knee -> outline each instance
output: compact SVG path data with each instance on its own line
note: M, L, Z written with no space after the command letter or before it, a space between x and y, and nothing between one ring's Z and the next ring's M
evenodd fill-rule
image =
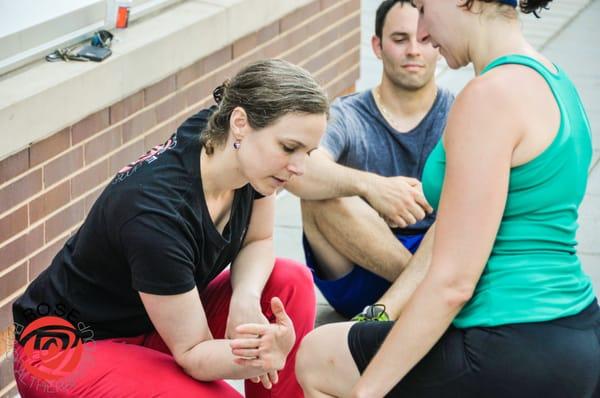
M316 312L316 296L312 276L308 267L292 260L278 258L266 288L268 297L278 296L281 299L289 316L293 320L297 338L300 339L314 327Z
M305 392L313 388L316 381L315 379L321 370L317 359L319 356L318 354L320 350L318 340L319 329L315 329L305 336L302 341L296 356L295 368L297 380Z
M271 277L273 280L282 284L291 285L303 291L306 290L313 290L313 278L310 270L306 265L290 259L282 258L277 258L272 272Z
M318 211L329 210L336 208L341 207L343 208L345 197L336 197L338 198L333 198L318 200L301 200L301 206L302 212L310 213L314 213Z

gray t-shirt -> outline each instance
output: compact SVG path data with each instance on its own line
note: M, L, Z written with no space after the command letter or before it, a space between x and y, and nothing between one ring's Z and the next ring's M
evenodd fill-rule
M399 132L386 121L375 102L371 90L340 97L334 101L331 107L331 118L326 132L321 141L321 146L331 154L336 162L342 165L388 177L393 176L403 176L421 179L425 161L439 140L444 130L449 110L455 98L449 91L439 88L432 108L415 128L407 132ZM408 235L424 233L435 220L435 215L431 214L423 220L397 232Z

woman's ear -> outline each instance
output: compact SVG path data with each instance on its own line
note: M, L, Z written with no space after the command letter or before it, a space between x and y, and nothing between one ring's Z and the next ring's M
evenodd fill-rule
M243 108L238 106L232 111L230 119L230 131L236 141L240 141L244 139L247 131L248 121L246 112Z

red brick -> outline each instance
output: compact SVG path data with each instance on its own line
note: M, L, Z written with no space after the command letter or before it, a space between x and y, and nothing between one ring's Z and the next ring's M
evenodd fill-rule
M210 75L209 75L201 80L186 88L184 92L182 93L185 97L187 107L193 106L197 107L198 102L202 101L208 96L212 97L212 93L214 89L224 81L227 77L220 73L215 73Z
M80 146L69 151L62 155L58 158L48 163L44 168L44 186L47 187L51 186L65 177L78 171L83 167L83 147Z
M339 76L345 73L349 70L351 70L354 66L359 64L360 58L360 50L361 49L357 48L349 52L341 58L335 61L336 62L327 67L322 69L319 73L315 74L315 77L320 84L324 85L334 80Z
M25 205L10 213L6 216L0 219L0 244L28 227L28 220L27 205Z
M3 356L0 362L0 385L3 390L6 387L14 381L13 366L13 359ZM6 394L2 394L0 398L12 398L16 395L9 395L8 392Z
M321 10L325 10L327 8L331 7L336 4L339 3L339 0L320 0L320 8Z
M109 118L110 113L108 107L87 117L75 124L71 127L72 141L72 146L88 138L109 126L110 121Z
M302 66L314 55L328 46L336 39L336 32L335 28L330 28L330 29L319 32L311 37L311 39L304 42L292 51L284 53L285 54L280 57L292 63ZM327 52L320 57L326 58Z
M105 188L103 185L89 194L84 198L84 211L86 217L91 208Z
M84 147L84 161L86 165L88 165L119 147L122 143L122 125L118 125L86 143Z
M66 128L55 134L39 142L33 144L30 148L30 167L37 165L51 158L68 149L70 145L70 128Z
M312 73L314 73L318 71L330 62L336 59L354 48L359 48L360 44L360 32L358 29L356 33L345 39L333 42L330 48L323 52L308 60L302 66Z
M0 247L0 271L7 268L16 263L22 260L31 253L43 246L43 227L41 225L37 227L4 246Z
M211 54L204 58L205 68L205 73L210 73L216 69L221 67L232 60L232 46L230 45L223 48Z
M29 167L29 148L23 150L0 161L0 185L7 181L27 171Z
M345 10L347 13L351 13L355 11L360 10L360 0L348 0L343 6Z
M360 73L360 69L359 65L357 65L343 75L339 79L329 83L325 88L328 94L329 99L332 100L338 96L342 93L348 90L348 88L355 84L359 77Z
M338 6L325 10L319 17L300 27L289 32L287 35L283 58L293 63L300 64L305 63L306 59L325 48L331 45L331 43L344 36L351 30L359 26L359 22L351 21L356 25L348 29L346 22L339 23L347 17L342 6ZM291 53L286 50L298 46ZM268 56L272 57L277 55L269 52Z
M338 26L338 33L339 31L338 37L342 37L346 35L348 33L354 30L360 23L360 13L356 13L346 19L343 23Z
M327 18L333 18L332 15L337 11L341 14L338 7L332 9L332 11L321 15L317 18L292 30L285 35L284 36L287 43L285 50L287 50L304 42L307 38L311 38L317 35L336 21L329 23L327 22Z
M270 40L274 38L280 34L279 27L279 21L276 21L261 29L256 32L257 36L257 45L261 45Z
M12 306L16 298L14 298L7 303L0 307L0 330L4 330L13 325ZM11 361L8 359L3 360L8 364L7 373L10 374L10 369L12 369ZM2 373L6 373L3 370ZM3 364L2 366L7 366Z
M255 50L247 53L229 63L227 67L223 71L223 75L229 78L233 77L238 72L244 67L255 61L267 58L265 54L265 47L260 47Z
M233 54L233 58L237 58L246 53L256 48L258 41L256 33L252 33L241 38L235 41L232 48Z
M144 91L140 91L112 105L109 112L110 114L109 118L110 120L110 125L118 122L138 111L144 107Z
M172 93L176 90L176 75L174 74L145 89L144 90L144 99L145 107L165 97Z
M131 119L124 123L122 127L122 133L123 143L125 143L136 137L144 134L150 129L155 126L157 122L155 109L146 109L145 111L135 116Z
M156 106L155 110L156 114L156 123L160 123L172 117L186 108L186 98L184 93L177 93L176 95L170 98L164 102Z
M163 143L176 131L177 125L173 122L169 122L157 130L145 137L144 138L144 147L147 152L155 146Z
M50 218L45 223L45 242L48 243L58 236L61 235L81 221L83 220L84 212L84 203L82 199L80 201L73 203Z
M142 139L126 146L110 157L109 162L109 175L114 175L121 169L131 163L137 160L138 158L146 153L144 149L144 143Z
M215 103L212 97L209 98L206 98L202 101L200 102L199 107L200 109L207 108ZM188 118L192 115L191 114L186 117L187 118ZM182 120L182 122L180 124L184 122Z
M179 126L186 120L197 112L197 110L188 110L182 114L178 115L174 122L175 126ZM202 109L207 107L212 104L214 104L214 100L211 95L211 97L207 97L200 101L197 105L197 109Z
M69 236L62 237L52 244L46 247L41 251L30 259L28 264L29 270L28 274L29 276L29 281L33 280L45 269L49 266L56 255L62 248L67 240L68 240Z
M202 59L183 69L176 74L176 81L178 89L182 87L203 76L205 72L205 64L204 59Z
M306 20L319 13L321 8L319 0L316 0L298 9L283 17L280 21L280 32L282 33L295 27L300 24Z
M73 177L71 185L71 197L74 199L80 196L91 189L105 182L108 178L108 158L95 165L87 169L83 172Z
M14 385L7 391L5 393L1 398L13 398L18 397L20 396L16 384L15 385ZM10 365L11 367L11 371L12 369L12 365Z
M27 260L6 274L0 277L0 299L3 299L8 296L12 294L26 285L28 281L27 278L28 273L27 265Z
M70 181L68 180L53 188L29 203L29 214L30 224L33 224L42 218L68 203L70 199Z
M41 190L42 188L42 171L38 169L24 176L1 189L0 190L0 214L7 210L24 201Z
M349 3L340 3L335 7L330 8L324 11L318 19L321 26L326 27L337 24L339 25L340 21L344 20L350 15L354 13L354 10L348 10L348 7L344 7ZM355 29L360 26L360 19L357 20L359 21L345 30L348 31ZM360 17L360 13L355 13L355 17L356 16Z
M263 54L267 58L279 58L281 54L298 44L301 40L296 43L293 42L294 37L289 34L284 34L286 35L281 35L275 40L271 42L261 49Z

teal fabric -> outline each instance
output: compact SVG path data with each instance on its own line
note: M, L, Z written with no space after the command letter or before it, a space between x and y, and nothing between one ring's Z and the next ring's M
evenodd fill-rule
M540 322L577 314L595 299L590 279L582 270L580 261L576 254L576 239L578 208L584 196L592 153L590 126L578 94L572 82L559 67L555 73L533 58L520 55L510 55L496 59L485 68L482 73L504 64L519 64L534 69L546 80L559 107L561 118L560 127L552 143L539 155L527 163L511 169L506 206L492 251L472 298L463 308L453 322L456 327L491 326L513 323ZM442 139L432 152L425 165L423 176L423 189L428 200L434 207L438 206L444 177L446 157Z

